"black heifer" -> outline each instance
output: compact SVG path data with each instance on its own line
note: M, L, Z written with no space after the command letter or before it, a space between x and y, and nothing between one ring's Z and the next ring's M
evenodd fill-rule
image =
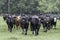
M22 33L25 35L27 35L28 28L29 24L28 18L26 16L22 16L20 21L20 25L23 31Z
M51 29L54 25L55 30L56 28L57 18L53 16L49 17L51 18Z
M39 33L40 25L40 21L38 17L36 16L32 16L30 19L30 23L31 31L34 33L32 34L38 35Z
M13 25L13 21L12 16L11 17L10 15L6 17L6 22L8 26L8 31L12 32Z
M43 15L41 17L40 16L41 22L43 26L44 32L48 32L46 31L51 29L50 28L51 24L50 17Z

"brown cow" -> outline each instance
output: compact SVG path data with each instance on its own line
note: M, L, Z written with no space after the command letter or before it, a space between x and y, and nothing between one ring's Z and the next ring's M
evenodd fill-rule
M20 22L21 16L16 16L15 20L15 24L17 28L18 29L20 25Z
M12 18L13 16L14 24L14 29L16 25L17 30L19 28L20 24L20 22L21 16L19 16L13 15Z

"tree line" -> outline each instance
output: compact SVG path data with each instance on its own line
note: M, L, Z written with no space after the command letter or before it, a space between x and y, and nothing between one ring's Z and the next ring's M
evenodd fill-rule
M0 13L11 13L12 14L16 13L20 14L20 13L33 14L42 12L46 13L50 12L51 14L51 12L55 13L53 12L60 13L60 0L0 0Z

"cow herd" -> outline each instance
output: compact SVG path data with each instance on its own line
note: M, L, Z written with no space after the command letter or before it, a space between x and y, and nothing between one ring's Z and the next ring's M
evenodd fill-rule
M28 28L30 27L30 29L34 35L38 35L39 34L39 30L42 24L43 26L44 32L46 32L54 27L55 30L56 28L57 18L55 16L47 15L38 15L40 16L36 15L17 15L19 16L15 15L5 15L3 16L4 22L5 20L8 27L8 31L11 32L12 32L13 27L14 28L18 28L17 29L21 28L22 30L22 34L27 35ZM15 26L16 26L17 27L15 27Z

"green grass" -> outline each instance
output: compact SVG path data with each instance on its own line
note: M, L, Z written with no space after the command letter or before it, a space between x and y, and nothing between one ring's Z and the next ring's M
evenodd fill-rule
M2 18L1 16L0 19L0 40L60 40L60 21L58 19L57 25L57 29L56 30L54 29L49 30L47 33L43 32L43 30L42 26L39 32L39 35L38 36L34 36L30 30L28 30L28 35L26 35L26 36L21 34L22 30L21 29L19 30L13 29L12 33L11 33L7 30L8 28L7 29L7 24L5 22Z

